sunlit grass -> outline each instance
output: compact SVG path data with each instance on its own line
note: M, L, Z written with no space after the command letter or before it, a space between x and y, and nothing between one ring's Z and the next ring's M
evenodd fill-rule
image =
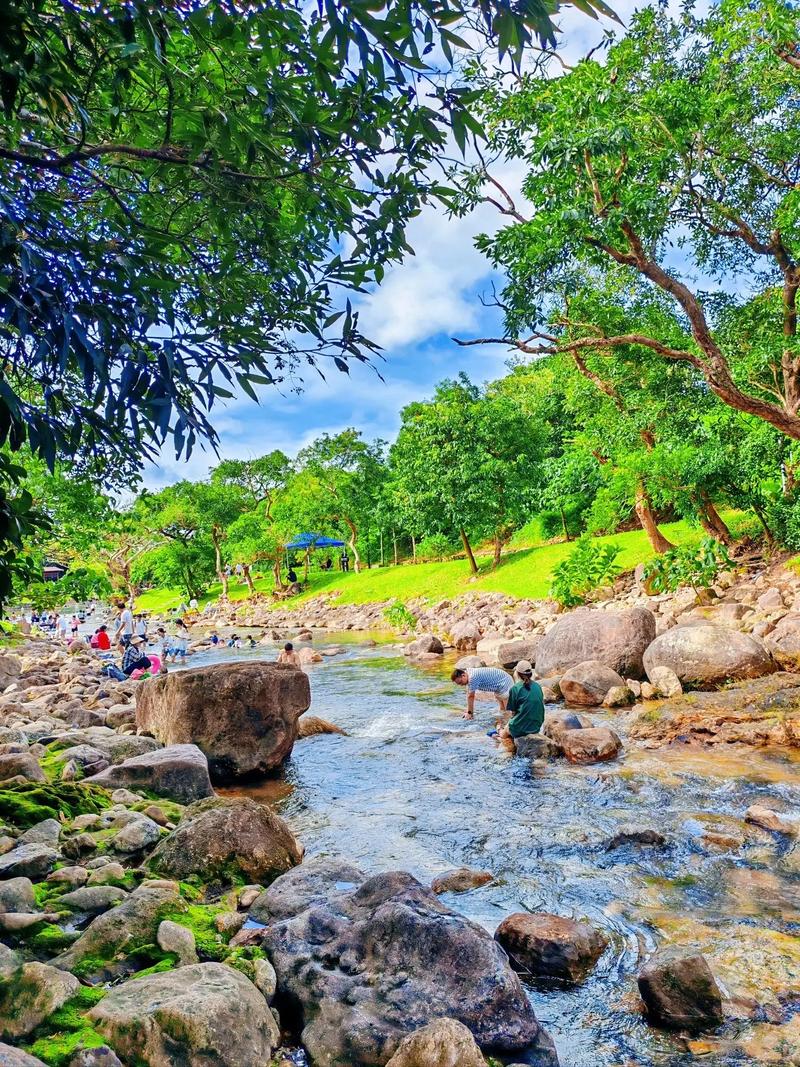
M572 543L557 542L516 550L505 555L499 568L492 572L490 556L479 556L480 573L475 579L470 576L467 562L462 559L435 563L405 564L365 569L361 574L312 571L309 586L303 594L291 601L294 606L322 593L336 594L336 603L346 605L391 600L407 601L419 598L435 601L460 595L471 590L502 593L521 598L541 599L548 596L553 570L572 550ZM597 538L598 544L616 543L622 548L617 560L624 571L652 558L654 554L643 530L636 530ZM179 606L184 598L173 590L159 590L145 592L136 603L140 610L162 612ZM682 521L662 525L663 533L676 544L698 544L705 535L700 527ZM748 516L738 513L726 513L725 517L736 536L750 531L752 524ZM244 600L248 592L246 585L230 582L229 593L231 600ZM254 581L257 591L270 596L273 585L271 576ZM201 606L219 596L222 588L217 583L200 602Z

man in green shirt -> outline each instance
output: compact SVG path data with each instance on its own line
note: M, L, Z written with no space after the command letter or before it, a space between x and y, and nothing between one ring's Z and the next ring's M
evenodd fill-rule
M515 672L520 681L512 687L508 699L507 712L511 713L511 717L505 727L498 732L501 738L515 738L539 732L544 720L544 705L542 689L537 682L533 681L533 668L529 662L523 660L516 665Z

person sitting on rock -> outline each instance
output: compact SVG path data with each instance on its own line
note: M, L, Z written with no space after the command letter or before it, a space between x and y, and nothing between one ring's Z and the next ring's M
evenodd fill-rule
M467 697L466 708L463 718L468 719L474 719L474 708L475 694L479 691L494 694L501 712L505 712L509 694L512 686L512 680L508 673L501 668L491 667L477 667L475 668L455 668L451 675L451 680L457 685L467 687Z
M149 669L151 665L151 661L145 654L143 650L145 639L135 634L129 644L125 649L122 661L122 671L124 675L129 677L134 671L139 670L145 671Z
M533 680L533 668L529 661L521 660L516 664L515 673L520 680L510 689L507 706L507 711L511 713L511 717L506 725L498 724L499 730L498 736L502 739L515 739L525 735L539 733L544 720L544 706L543 693L539 684Z
M296 667L300 667L300 661L298 653L294 649L292 642L288 642L284 645L284 649L280 653L277 660L277 664L288 664Z

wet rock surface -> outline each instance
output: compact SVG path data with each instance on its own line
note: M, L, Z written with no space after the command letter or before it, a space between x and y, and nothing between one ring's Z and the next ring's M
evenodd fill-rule
M177 800L182 803L189 803L213 795L206 757L195 744L177 744L129 758L88 779L92 783L111 789L120 787L133 788L144 788L157 794Z
M560 674L588 660L598 661L621 676L637 678L642 677L644 653L655 637L655 617L646 608L634 608L627 611L613 612L602 612L595 609L581 609L571 612L557 621L538 644L535 662L537 674L542 677Z
M682 950L663 950L650 960L641 970L638 977L639 990L650 1018L655 1024L672 1029L698 1030L718 1026L723 1018L721 993L705 957Z
M506 917L496 931L495 938L506 951L515 969L535 977L553 978L576 982L586 976L608 946L608 938L588 923L548 914L517 913Z
M277 972L279 996L290 997L299 1004L303 1019L303 1042L313 1059L326 1063L369 1067L387 1062L405 1036L443 1015L464 1023L482 1048L510 1052L538 1047L539 1064L557 1063L519 982L498 945L482 929L443 906L431 891L402 871L367 878L349 865L309 862L279 879L261 898L261 916L276 908L263 940Z

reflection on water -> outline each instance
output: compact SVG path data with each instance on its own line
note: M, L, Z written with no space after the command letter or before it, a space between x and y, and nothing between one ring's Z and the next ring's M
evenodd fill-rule
M310 667L314 712L347 729L348 736L323 735L299 741L280 779L245 790L286 817L309 854L341 854L369 872L403 867L425 882L449 868L465 865L494 871L494 884L444 900L493 932L504 915L517 910L542 910L589 919L609 933L611 945L587 983L575 988L542 985L529 988L538 1016L556 1040L563 1067L678 1067L702 1057L703 1064L800 1063L789 1042L800 1037L794 1014L800 989L800 889L796 877L782 872L786 842L741 820L746 807L755 802L790 810L800 807L800 759L783 754L724 748L632 751L617 763L583 768L557 763L534 769L497 748L485 733L493 724L494 704L482 704L473 724L460 719L464 696L446 680L450 662L436 669L414 669L393 648L358 646L350 635L331 635L330 643L347 644L347 654ZM719 1034L692 1041L654 1031L642 1021L634 978L641 959L662 943L694 945L706 953L742 1018L728 1022ZM622 826L657 827L669 836L666 849L629 846L607 852L606 843ZM274 656L262 647L251 652L226 650L195 657L195 663Z

